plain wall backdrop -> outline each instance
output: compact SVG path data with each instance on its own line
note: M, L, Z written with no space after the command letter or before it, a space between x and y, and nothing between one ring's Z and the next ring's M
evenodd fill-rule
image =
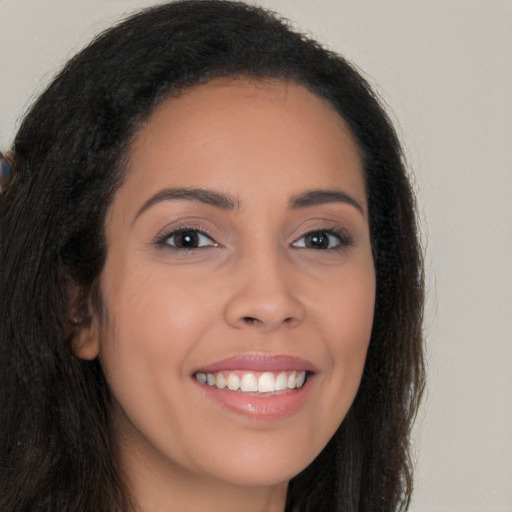
M271 8L291 20L295 25L356 63L364 72L388 106L403 142L414 177L426 253L428 303L425 321L429 381L426 398L415 428L416 484L411 511L512 512L512 81L512 0L262 0L253 2ZM149 0L0 0L0 149L7 151L24 111L64 62L101 30L131 11L157 2Z

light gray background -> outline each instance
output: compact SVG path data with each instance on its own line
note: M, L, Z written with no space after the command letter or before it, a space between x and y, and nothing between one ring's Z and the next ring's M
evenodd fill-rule
M253 2L277 10L300 27L358 64L388 104L403 141L415 178L427 257L428 305L425 324L429 378L428 393L414 434L418 476L411 511L490 512L512 511L512 254L512 0L263 0ZM96 33L133 8L151 5L153 0L0 0L0 148L7 149L25 108L67 59Z

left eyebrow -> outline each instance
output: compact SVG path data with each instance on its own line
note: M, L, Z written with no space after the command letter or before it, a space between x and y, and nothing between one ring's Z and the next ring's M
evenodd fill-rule
M326 204L331 203L345 203L353 206L364 215L366 215L362 207L352 196L341 190L326 190L320 189L318 190L313 190L294 196L290 200L289 205L290 209L297 209Z

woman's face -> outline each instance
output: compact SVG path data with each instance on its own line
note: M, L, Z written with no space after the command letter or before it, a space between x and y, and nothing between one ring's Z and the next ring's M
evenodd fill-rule
M358 389L371 331L374 305L375 277L370 242L364 176L358 148L345 123L328 103L294 83L224 79L196 87L160 105L134 139L125 181L114 198L106 220L107 260L99 282L106 314L92 326L81 355L93 358L98 351L115 401L114 420L123 459L136 474L157 472L246 486L281 485L306 467L327 443L341 423Z

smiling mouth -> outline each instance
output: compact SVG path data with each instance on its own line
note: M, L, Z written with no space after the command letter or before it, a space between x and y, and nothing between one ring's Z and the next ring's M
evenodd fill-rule
M195 379L202 384L219 389L223 389L244 394L255 394L258 396L272 396L277 393L288 392L302 388L307 380L309 372L305 370L298 370L273 372L267 371L263 372L247 371L238 370L236 371L202 372L198 372L194 374Z

